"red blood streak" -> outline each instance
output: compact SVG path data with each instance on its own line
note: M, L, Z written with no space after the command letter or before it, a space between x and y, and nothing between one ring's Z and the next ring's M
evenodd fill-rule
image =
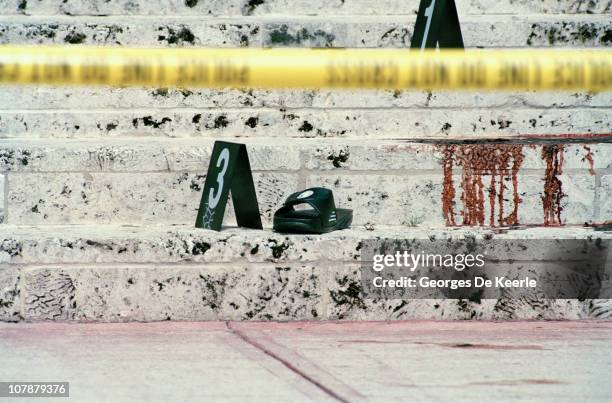
M492 227L518 225L518 208L522 201L519 195L518 175L524 159L523 144L458 144L438 145L437 149L441 152L444 177L442 198L443 210L447 226L457 226L455 206L456 191L453 179L453 171L455 167L461 168L461 193L462 211L459 212L463 219L459 225L480 226L487 224ZM542 201L545 227L562 225L563 200L568 196L563 192L563 186L560 176L563 172L564 155L566 144L541 144L541 157L546 166L543 181ZM511 182L513 207L511 212L506 216L504 195L507 188L506 182ZM588 161L590 174L595 175L593 154L589 145L582 145L586 153L583 160ZM484 186L484 175L490 176L488 187ZM488 198L489 216L485 217L485 206ZM533 144L528 147L537 147Z
M544 180L544 191L542 197L544 216L544 226L557 226L562 224L561 215L563 208L562 201L566 196L563 192L562 183L558 176L562 174L563 168L564 153L565 145L560 144L554 145L546 145L542 147L542 158L546 164Z
M591 148L587 145L583 145L583 147L587 153L586 154L583 160L587 160L589 164L589 171L591 175L595 175L593 154Z
M487 220L489 226L502 226L518 224L518 207L522 201L518 192L518 180L517 176L524 158L522 144L466 144L464 145L442 145L437 147L442 152L443 160L444 180L443 187L443 212L445 216L447 225L456 225L454 206L455 190L452 176L454 166L462 167L461 184L461 198L463 206L461 213L463 217L462 225L474 226L478 225L483 226ZM507 179L511 180L514 206L511 213L506 216L504 212L504 193ZM485 215L485 203L487 190L490 210L488 221ZM489 187L485 187L483 175L490 175Z

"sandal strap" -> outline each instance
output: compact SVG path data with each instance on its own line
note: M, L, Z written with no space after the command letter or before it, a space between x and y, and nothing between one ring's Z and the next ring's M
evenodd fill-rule
M319 187L315 187L291 194L287 199L283 205L287 207L296 205L306 203L313 207L317 211L318 211L322 222L326 223L331 218L336 218L334 217L329 217L336 214L336 209L332 191L328 189Z

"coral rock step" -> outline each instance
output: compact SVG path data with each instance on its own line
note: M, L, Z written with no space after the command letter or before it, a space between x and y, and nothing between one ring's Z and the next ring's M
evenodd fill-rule
M529 144L513 144L479 138L479 145L456 139L459 144L430 144L427 140L289 139L234 139L247 145L264 223L270 224L272 215L289 194L312 185L332 188L338 206L354 209L354 224L441 226L446 224L499 225L558 223L580 225L586 222L601 222L612 218L612 144L609 136L571 137L550 140L537 144L538 139L529 139ZM6 195L5 223L14 225L175 224L190 225L194 222L214 139L169 139L125 138L121 139L40 139L0 140L0 188L3 182L7 192L0 191L0 201ZM589 143L570 143L579 140Z
M414 16L418 10L419 0L387 0L376 2L361 1L331 2L327 0L282 0L248 1L241 0L203 1L194 0L186 1L146 0L121 0L110 2L63 2L58 1L36 2L24 2L13 0L0 2L0 14L53 15L89 16L138 15L153 15L168 16L177 15L204 18L211 16L260 16L285 14L296 15L346 15L350 16L365 15L398 15L403 14ZM497 14L563 13L561 14L587 13L592 14L609 12L610 7L608 3L600 1L543 0L536 2L518 2L511 0L461 2L460 15Z
M182 226L50 226L38 227L3 225L0 229L0 321L148 321L171 320L316 320L352 319L357 320L430 319L571 319L612 317L612 307L609 300L547 300L535 297L516 300L371 300L363 296L360 280L361 245L364 240L378 238L436 240L487 239L522 239L529 249L530 239L612 239L612 233L585 228L529 228L508 230L492 229L380 227L371 230L356 228L323 235L282 235L271 232L228 228L219 233Z
M214 47L316 47L409 48L415 17L408 18L404 15L370 16L334 16L323 15L310 17L280 16L265 18L229 18L203 17L199 15L185 16L164 15L163 19L144 16L96 17L85 16L72 19L61 16L4 16L0 24L0 44L28 44L161 47L187 46ZM551 15L535 14L531 15L481 15L461 16L464 41L468 47L482 46L486 48L503 47L511 48L526 47L587 47L610 46L609 14L563 14Z

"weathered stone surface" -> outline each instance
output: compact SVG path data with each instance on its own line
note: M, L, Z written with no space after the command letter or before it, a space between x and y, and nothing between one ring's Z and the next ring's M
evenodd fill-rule
M6 215L9 224L0 225L0 320L121 321L196 320L435 319L551 319L612 318L610 300L565 301L537 299L464 301L446 300L365 300L361 294L357 268L362 240L376 237L458 239L467 237L580 238L611 236L585 228L498 229L434 228L444 225L444 167L449 157L433 141L567 135L553 145L563 163L551 173L561 183L561 223L579 225L612 219L611 147L609 138L589 136L611 133L611 94L519 92L333 91L141 88L4 86L0 106L0 217ZM120 1L0 0L0 43L117 46L190 47L260 47L264 46L408 48L411 39L418 0L345 1L303 0ZM270 227L272 214L289 193L313 184L333 188L338 206L355 209L354 228L326 235L301 236L231 229L219 233L192 228L212 147L217 137L247 143L265 227ZM519 1L469 0L458 5L467 47L611 47L610 2L561 0ZM517 175L520 224L542 224L544 215L543 196L546 175L550 181L552 154L544 157L542 145L526 144L521 147L522 164ZM470 153L467 142L456 145L451 175L457 224L461 224L463 167L455 160ZM472 165L486 185L491 179L484 160L500 155L494 146ZM506 178L505 213L514 207L511 178ZM483 211L488 216L492 208L485 187ZM230 202L226 224L235 223ZM575 137L593 144L568 144Z
M18 139L0 140L0 171L15 172L140 172L185 171L200 173L206 173L215 139L200 139L154 140L146 139L68 140L56 139L52 140L38 139L28 140ZM299 153L300 148L290 143L283 144L276 141L246 141L249 146L249 159L253 170L265 171L284 170L298 170L300 166Z
M357 171L397 171L398 175L404 170L416 170L423 171L432 170L439 174L444 162L444 144L438 144L383 140L357 141L353 139L338 139L336 140L319 140L315 146L306 147L307 142L302 149L305 159L304 165L307 169L317 171L342 170ZM597 143L597 137L593 137L594 143L574 144L566 144L564 138L559 138L558 143L563 145L563 168L585 173L591 170L600 170L607 169L612 163L612 143ZM525 140L521 150L523 157L521 169L542 170L546 168L546 161L543 157L543 150L549 143L535 139ZM502 142L482 142L481 148L495 150ZM466 149L473 146L457 141L456 150Z
M270 14L313 15L370 15L403 14L414 15L418 9L419 0L385 0L374 3L360 0L316 0L312 1L266 0L261 1L239 0L211 0L203 1L193 0L181 1L177 0L135 1L122 0L110 2L95 0L88 0L76 2L67 2L60 0L40 0L31 2L20 0L2 0L0 4L0 14L52 15L224 15L230 16L239 15L253 15L264 16ZM533 13L604 13L610 11L610 4L603 1L574 1L570 0L520 1L471 0L458 4L460 15L473 14L510 14Z
M249 160L252 169L262 171L297 171L301 167L300 156L300 146L294 142L286 141L268 140L251 142L247 141L239 140L239 142L247 144ZM209 141L207 146L202 146L200 142L190 140L184 143L173 141L170 146L166 147L164 151L168 164L170 170L177 170L198 171L208 167L213 146L213 141Z
M312 235L292 236L264 231L226 228L221 232L197 229L192 226L46 226L34 227L3 225L0 230L4 237L1 244L0 263L30 264L81 263L93 262L106 263L144 263L148 262L171 263L181 262L224 263L239 261L251 263L316 262L327 259L346 261L354 261L359 258L359 241L374 235L365 229L356 228L327 235ZM433 231L444 236L459 236L466 232L456 229ZM386 231L391 236L398 236L403 233L398 229ZM415 235L424 236L425 230L415 230Z
M593 175L565 174L558 177L563 184L563 192L566 196L562 202L561 220L563 224L573 224L580 225L586 223L590 223L597 220L595 212L597 201L594 197L596 193L596 179ZM528 199L525 204L536 208L532 210L534 215L539 214L540 218L543 211L539 208L542 206L542 191L540 190L537 194L531 196L532 203ZM534 178L534 186L541 186L541 177ZM543 223L542 220L537 223Z
M267 0L253 10L254 15L264 15L268 13L307 14L321 14L325 15L334 14L365 14L369 15L402 14L415 15L419 5L419 0L385 0L375 3L357 0L335 1L328 1L322 0L310 1ZM468 14L510 14L533 13L580 13L588 12L593 13L606 12L610 10L610 5L600 2L575 2L567 0L557 1L542 1L536 2L519 1L471 0L457 4L460 16Z
M69 20L51 17L17 17L5 18L0 24L0 43L23 44L71 44L145 46L171 46L258 47L262 46L323 47L386 47L409 48L415 17L381 17L370 16L336 19L281 17L273 20L227 19L228 20L175 17L164 17L164 22L151 23L147 17L116 18L106 17L100 18L82 17L77 20ZM610 46L610 23L607 15L561 15L549 16L536 14L532 16L514 15L467 16L462 19L462 29L466 47L561 47ZM514 29L499 29L510 23Z
M126 174L114 173L51 173L47 174L15 173L10 175L11 184L8 194L8 222L16 224L66 224L107 223L186 224L195 222L205 175L185 172L181 173L166 173ZM254 177L263 220L268 224L278 204L297 188L297 178L292 174L256 173ZM231 224L233 208L230 204L226 210Z
M612 220L612 175L605 175L601 177L601 192L599 196L599 200L598 204L599 210L599 222L608 221Z
M6 177L5 175L0 175L0 224L4 222L5 216L5 205Z
M261 31L259 25L252 25L246 21L226 21L210 20L204 24L200 19L197 23L192 19L186 21L184 18L164 18L164 22L151 23L150 19L133 17L129 19L85 18L69 21L63 19L27 18L21 19L10 19L0 22L0 44L46 44L65 45L69 44L123 46L190 46L231 47L261 46Z
M106 142L91 140L59 140L0 140L0 169L9 172L10 185L7 194L9 221L14 224L121 223L152 223L183 224L192 222L198 207L213 140L158 140L154 141L125 139ZM256 186L265 223L269 223L274 211L290 193L309 186L326 186L334 189L339 206L355 209L355 224L442 225L442 199L446 191L443 187L443 166L447 163L444 151L446 146L395 141L320 140L292 140L246 139L252 165L256 173ZM562 182L562 215L568 224L580 224L598 219L596 197L600 192L596 174L606 173L611 161L612 146L608 143L566 144L561 150L563 165L556 177ZM542 196L544 192L547 160L542 153L546 145L530 143L519 147L524 158L517 173L518 194L523 201L519 207L519 223L538 224L543 222ZM462 211L461 196L463 190L460 176L464 168L454 160L452 184L455 194L456 212ZM507 195L504 210L511 211L515 205L511 194L512 182L506 182ZM469 152L473 145L454 145L456 154ZM491 183L490 168L482 170L483 183ZM481 146L495 154L497 145Z
M608 232L596 232L588 228L573 227L535 228L511 230L484 229L464 227L458 228L438 228L395 226L375 226L371 227L355 226L350 229L322 235L290 235L274 233L269 230L260 231L227 227L221 232L198 229L188 226L42 226L38 227L5 225L0 228L3 240L0 251L1 263L32 265L38 263L48 265L67 263L78 264L93 262L102 264L111 263L210 263L271 263L278 265L294 262L309 264L328 261L354 263L360 260L360 244L363 240L380 238L415 239L462 239L466 238L525 239L575 239L598 238L609 239L612 235Z
M431 170L437 173L441 168L440 156L435 147L427 144L409 143L398 141L356 141L348 139L335 141L317 141L318 145L303 151L305 160L305 168L315 171L342 170L369 171L418 170L424 171Z
M93 139L60 139L0 139L0 172L141 172L186 171L200 173L206 170L210 161L210 155L215 140L202 138L190 139L138 139L126 138L101 140ZM446 146L429 142L412 142L400 140L358 140L349 138L323 139L294 139L246 138L239 141L246 144L252 169L256 171L296 171L303 169L315 171L344 170L401 173L407 170L432 171L439 174L443 166ZM604 170L612 165L612 143L596 143L604 137L591 137L592 143L574 144L566 143L566 137L558 137L557 144L562 144L563 168L584 172ZM535 138L522 140L521 153L523 157L520 169L541 170L547 167L543 152L550 142L549 138L545 140ZM502 142L484 142L481 148L495 150ZM474 146L457 141L456 150L460 152ZM587 136L583 141L590 141Z
M20 272L17 266L0 265L0 321L7 322L19 321L21 319L20 290L19 286Z
M565 144L563 152L563 164L564 168L580 170L604 170L612 167L612 143L608 142L596 144L595 143L577 144ZM545 160L542 157L542 147L530 147L527 152L527 147L525 154L531 153L537 162L532 165L536 168L543 168ZM592 166L590 161L588 160L592 160Z
M329 286L328 319L333 320L415 320L544 320L606 319L611 317L610 300L591 300L545 299L538 297L515 299L511 298L493 299L485 299L478 301L447 299L411 299L407 300L397 299L369 299L364 297L360 281L360 271L357 265L334 266Z
M390 176L372 175L364 175L352 176L338 175L324 176L314 175L309 178L309 186L322 186L334 190L334 198L338 207L353 209L354 218L352 222L356 225L363 225L367 223L385 225L396 225L415 226L419 225L434 226L443 224L442 207L442 175L412 174L414 175L394 175Z
M612 102L612 94L603 91L595 94L580 92L488 92L438 91L434 92L420 91L356 90L278 90L198 89L183 89L161 88L152 89L96 87L69 87L5 85L2 91L7 95L0 100L0 108L5 110L28 109L34 107L38 109L78 109L102 108L110 111L125 108L148 110L153 108L245 108L245 113L254 108L376 108L515 108L608 107Z
M115 1L83 0L76 2L57 0L27 1L18 0L2 0L0 4L0 13L5 14L50 15L68 15L72 16L91 15L105 16L110 15L140 15L191 14L195 13L202 14L234 14L239 11L240 0L215 0L203 2L199 5L197 0L189 1L166 0L152 1L143 1L123 0Z
M322 315L320 290L326 280L320 278L320 271L310 267L285 267L244 265L216 266L94 266L88 265L67 268L27 268L25 283L25 320L126 321L199 320L281 320L316 319Z
M161 146L143 142L135 142L111 143L107 141L98 143L77 141L48 142L16 140L0 141L0 171L40 172L54 172L123 171L168 171L168 162Z
M372 224L387 225L405 225L410 227L420 225L431 226L444 225L442 197L444 191L442 174L432 175L410 172L405 174L387 175L349 175L313 176L309 179L309 186L320 185L333 189L337 205L354 210L354 225ZM557 178L563 183L563 192L561 216L564 224L581 224L595 220L595 205L596 179L587 173L583 174L561 175ZM518 208L518 222L522 224L533 224L540 225L544 223L544 211L542 201L544 181L541 175L526 175L518 175L518 191L521 201ZM463 211L461 177L454 177L456 223L462 223L461 212ZM505 214L510 214L514 207L511 183L506 182L507 193L504 204ZM488 219L491 208L489 202L489 190L485 187L483 207L487 218L485 225L489 223ZM491 176L483 175L483 183L488 184ZM498 213L499 205L495 205Z
M480 137L485 136L514 137L520 135L537 135L607 133L612 132L612 123L608 117L608 110L601 108L550 109L519 108L503 109L413 109L393 108L389 109L368 109L346 110L322 109L270 110L265 109L200 111L175 109L156 111L118 111L104 112L72 111L68 112L38 111L0 112L0 137L113 137L136 136L177 137L295 137L306 138L339 137L345 138L358 137L397 139L426 138L447 139L453 137Z
M609 46L611 42L608 32L610 28L609 19L603 16L594 18L590 15L589 18L564 16L547 17L533 16L473 16L462 18L461 22L464 41L467 47L492 47L503 48L507 47L590 46ZM289 21L264 24L263 44L272 47L286 46L331 47L386 47L409 48L413 29L413 22L402 21L362 19L353 18L351 23L326 20L314 20L308 21L296 19ZM513 29L498 29L505 24L511 24Z
M74 277L71 273L74 269L63 269L60 267L51 267L53 268L29 269L23 269L22 273L24 286L22 290L23 308L24 319L29 320L72 320L76 319L76 302Z
M303 236L274 234L267 231L230 229L220 233L183 227L53 227L4 226L4 244L20 244L19 253L9 254L3 245L3 266L0 275L4 289L3 306L11 306L10 314L3 313L1 320L20 320L18 302L23 301L24 320L136 321L229 319L234 320L393 319L556 319L609 318L611 311L608 300L569 301L565 300L520 299L469 301L445 300L369 300L362 296L358 266L362 240L376 238L459 240L466 239L522 239L529 249L529 239L612 239L612 234L583 228L559 228L552 232L544 228L498 231L466 229L433 229L397 227L382 227L372 231L359 228L322 235ZM535 260L548 258L535 248L530 255Z

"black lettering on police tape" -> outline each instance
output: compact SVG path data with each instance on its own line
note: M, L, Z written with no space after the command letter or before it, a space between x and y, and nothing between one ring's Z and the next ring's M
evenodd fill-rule
M605 60L588 60L589 78L589 85L593 87L609 87L612 83L612 63Z
M390 61L386 61L375 64L375 75L373 83L375 85L394 86L398 83L399 79L399 68L396 62Z
M178 81L182 84L205 84L209 83L210 79L210 66L206 63L199 62L195 62L187 65L180 65L178 68Z
M563 76L564 72L561 63L557 63L554 67L553 72L553 84L555 87L560 88L563 81L564 81Z
M158 84L165 84L166 82L166 67L162 62L161 58L157 58L155 64L156 68L155 70L156 80Z
M525 86L529 84L530 74L530 66L526 63L519 61L509 61L507 62L503 62L499 70L499 74L497 82L497 85L502 88L508 88L520 86Z
M62 80L70 76L70 67L65 64L52 64L44 66L42 73L42 79L46 82L53 82Z
M248 65L244 64L243 65L232 62L230 59L218 61L214 66L214 70L213 74L215 83L223 85L248 85L249 77L250 77Z
M395 86L399 81L399 67L397 63L387 60L388 61L368 62L358 62L354 61L340 62L332 62L326 68L326 74L324 79L327 85L336 86L362 85L367 86Z
M30 75L26 78L31 82L35 83L42 82L42 83L49 82L55 82L63 79L70 73L66 71L66 65L64 64L56 65L58 64L43 64L38 63L30 65ZM19 70L19 66L14 66L17 67Z
M121 72L121 82L126 83L139 83L152 82L153 72L152 66L141 62L134 61L131 63L123 66Z
M557 60L553 72L553 86L557 88L565 88L583 85L585 81L585 65L581 62L563 61Z
M415 60L410 60L406 68L407 73L406 84L405 82L405 87L410 88L412 88L416 86L418 81L418 75L417 68L418 66Z
M447 87L451 86L468 87L496 86L501 89L516 87L537 89L546 88L564 89L579 88L595 90L609 87L612 82L611 60L586 52L584 57L574 57L556 56L511 60L507 58L462 60L454 62L448 59L407 59L400 62L392 58L365 59L351 58L330 61L325 67L325 84L333 86L394 87ZM162 57L126 56L121 64L108 64L104 57L83 56L76 59L50 55L36 62L0 63L0 81L22 81L39 82L108 83L122 85L163 83L167 85L224 85L249 86L251 70L247 62L228 57L214 57L210 58L190 57L178 59L174 62ZM399 76L405 77L404 82L399 83Z
M534 60L532 61L531 62L531 69L533 73L533 79L529 86L533 89L536 89L541 88L542 84L542 67L539 61L535 60Z
M326 81L329 85L336 86L342 86L347 84L349 77L347 67L335 64L331 64L327 69Z
M424 87L432 88L449 85L450 81L450 75L448 66L443 61L439 61L428 61L423 64L418 74L420 85Z
M18 66L14 64L6 64L0 63L0 81L9 82L17 80L20 74L20 70Z
M337 68L335 65L330 63L331 64L327 65L325 70L326 72L325 79L325 83L328 85L338 85L339 80L339 76Z
M110 70L108 65L92 64L86 64L80 66L80 72L82 80L89 82L108 82L110 75Z
M466 61L461 63L461 67L459 70L459 81L460 85L468 87L476 86L480 86L484 85L487 81L487 69L485 65L482 60L477 60L475 61Z
M583 85L586 79L586 72L583 63L579 62L580 63L566 62L566 69L568 70L568 74L569 79L567 85L572 86L576 85L578 86Z
M30 74L29 81L33 83L38 83L40 78L40 68L41 66L37 64L32 64Z

